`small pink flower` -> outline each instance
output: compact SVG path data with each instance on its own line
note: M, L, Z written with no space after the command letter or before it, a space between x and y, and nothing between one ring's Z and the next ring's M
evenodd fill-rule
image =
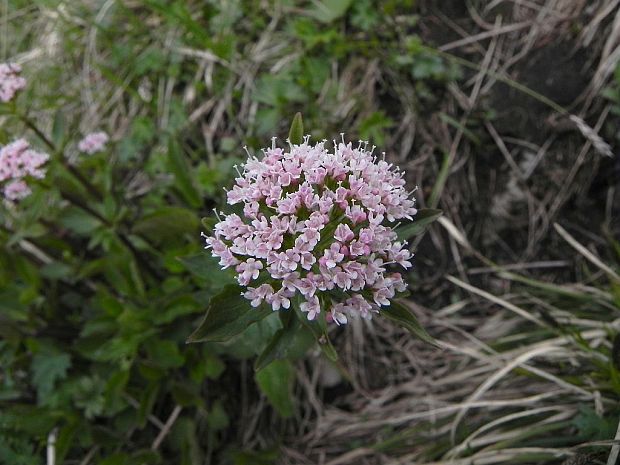
M268 303L270 303L274 311L279 310L282 306L282 308L286 309L290 308L290 298L291 296L289 291L285 288L284 288L267 298Z
M403 246L400 242L395 242L392 246L389 251L389 258L396 263L397 263L406 269L412 267L410 260L412 256L411 252L405 248Z
M233 266L239 263L239 261L230 250L226 250L220 255L220 259L219 263L222 268L225 269L229 267Z
M329 249L325 250L323 257L318 261L322 264L328 268L334 268L338 263L344 259L344 255L340 251L340 245L334 242Z
M4 195L8 200L21 200L32 192L25 182L25 178L29 177L34 178L41 179L45 176L46 170L43 166L49 159L48 155L31 149L29 143L23 139L18 139L0 149L0 183L7 182L3 189Z
M350 255L355 257L367 255L370 251L370 249L368 245L357 240L355 240L351 242L349 249Z
M311 250L316 246L320 240L321 236L317 229L306 228L298 238L300 245L308 245L309 249L307 250ZM296 243L297 246L297 240Z
M109 140L109 136L104 132L101 131L88 134L78 143L78 147L79 151L92 155L92 154L103 151L105 147Z
M330 320L338 325L347 324L348 320L344 312L346 309L345 305L341 303L337 303L339 304L334 305L331 310L328 316Z
M6 103L12 100L19 91L25 88L27 83L25 79L20 76L21 70L21 66L13 63L2 63L0 66L0 101Z
M347 224L340 224L336 229L334 236L337 241L345 243L349 241L355 237L355 235Z
M303 296L310 297L314 295L317 289L316 281L310 277L309 273L308 276L304 278L299 279L295 284L296 287L300 292Z
M301 311L307 313L307 320L314 320L320 312L320 304L319 299L315 296L309 298L306 302L302 303L300 306Z
M4 188L4 196L9 200L14 201L23 199L31 194L31 190L26 183L22 180L13 180L6 184Z
M242 262L237 265L236 270L239 274L237 278L240 284L245 285L249 284L250 281L258 278L260 272L263 268L263 263L252 258L248 258L245 262Z
M263 284L257 288L248 287L246 292L243 294L245 298L251 301L251 307L257 307L265 300L269 301L274 293L273 288L268 284Z
M317 211L311 213L309 219L304 222L307 229L319 231L324 228L324 226L328 223L329 219L327 215Z
M394 295L387 286L373 291L373 299L376 304L382 306L386 306L390 303L389 299Z
M300 206L300 202L298 197L289 195L285 198L278 201L277 203L278 213L283 214L295 214Z
M352 224L357 224L362 222L366 220L367 216L366 212L358 205L354 205L348 206L345 212L346 217L350 219L354 223Z
M312 253L303 251L305 252L300 252L300 264L303 269L308 271L311 270L313 264L316 263L316 259L314 255Z

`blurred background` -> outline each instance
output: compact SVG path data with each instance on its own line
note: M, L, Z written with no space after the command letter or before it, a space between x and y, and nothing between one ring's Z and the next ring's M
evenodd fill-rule
M0 206L0 463L12 464L380 464L575 464L616 463L620 384L620 160L618 156L620 109L620 2L616 0L110 0L4 0L0 2L0 60L20 63L29 84L12 109L5 106L0 115L0 144L22 137L52 155L47 177L19 207ZM368 140L403 170L420 207L443 209L443 217L411 244L417 257L409 277L411 309L441 347L431 347L380 317L331 329L342 362L334 366L312 348L255 375L251 363L280 322L270 317L228 343L185 344L187 337L198 326L210 297L229 280L203 251L200 220L222 205L236 165L276 137L283 141L295 111L303 112L306 131L314 139ZM74 144L83 134L103 129L112 137L107 150L88 158L79 154Z

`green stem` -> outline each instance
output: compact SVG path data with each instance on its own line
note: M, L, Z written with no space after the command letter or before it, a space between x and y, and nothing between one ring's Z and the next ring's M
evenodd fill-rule
M132 254L137 261L157 280L161 280L163 277L150 263L142 254L140 251L136 249L129 239L122 231L118 231L113 224L97 211L82 202L82 201L71 194L60 191L64 198L77 207L83 210L99 220L105 225L114 231L119 239Z
M34 121L25 115L20 113L15 113L18 117L28 128L32 130L47 147L55 154L59 155L63 167L82 184L87 191L95 198L100 201L104 199L98 189L91 183L72 165L67 162L55 145L38 127Z
M114 231L119 239L132 254L137 261L157 280L161 280L163 277L135 247L124 233L116 229L106 218L74 196L68 193L60 191L64 198L74 205L92 215ZM54 154L59 155L63 167L73 175L86 189L92 196L101 201L103 198L101 194L74 166L70 165L58 150L55 145L38 127L35 122L26 115L15 111L16 116L30 129L36 134L39 138Z
M15 113L21 121L38 136L45 145L54 153L56 153L56 148L54 144L37 126L32 120L25 115L20 113Z

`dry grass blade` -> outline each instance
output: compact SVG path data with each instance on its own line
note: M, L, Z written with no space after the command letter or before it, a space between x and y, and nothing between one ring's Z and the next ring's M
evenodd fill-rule
M611 449L611 450L610 454L608 458L607 465L615 465L618 463L618 459L620 455L620 445L616 444L614 444ZM620 441L620 424L619 422L615 437L615 441Z
M540 326L545 326L542 320L534 316L527 311L505 300L495 296L488 292L466 283L452 276L446 276L446 279L456 285L468 291L478 295L507 309L528 320L535 323Z
M613 157L613 152L610 145L604 141L602 137L581 118L575 115L570 115L569 119L573 122L585 138L589 140L592 144L597 152L604 156Z
M570 245L589 261L605 273L612 279L620 283L620 276L615 271L605 264L595 255L584 246L581 244L561 226L557 223L554 223L554 228Z

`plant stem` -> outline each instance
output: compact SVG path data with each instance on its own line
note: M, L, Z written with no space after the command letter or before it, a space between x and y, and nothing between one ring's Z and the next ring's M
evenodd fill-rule
M157 280L161 280L163 277L149 262L142 254L139 250L136 249L129 239L123 232L116 229L113 224L102 215L92 208L82 202L82 201L71 194L65 192L61 192L64 198L74 205L81 209L82 209L100 221L107 226L114 230L118 238L127 248L141 265Z
M115 229L113 224L96 211L71 194L61 191L62 196L76 206L90 214L115 231L118 238L133 255L138 262L157 280L161 280L162 276L135 247L124 233ZM55 145L38 127L34 121L24 114L15 112L19 119L40 138L43 143L55 154L60 156L62 165L69 172L84 186L89 193L99 201L103 200L102 195L95 186L90 183L74 166L70 165L58 150Z
M98 189L83 176L73 165L69 164L64 157L60 156L62 165L69 172L80 182L89 193L99 201L104 200ZM18 117L28 128L32 130L47 147L55 154L61 155L55 145L38 127L34 121L25 115L20 113L16 113Z

